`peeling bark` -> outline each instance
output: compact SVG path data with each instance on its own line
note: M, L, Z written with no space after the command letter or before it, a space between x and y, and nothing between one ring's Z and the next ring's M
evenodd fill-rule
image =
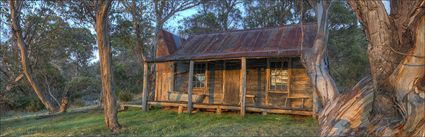
M69 101L68 97L64 97L61 101L60 105L60 109L59 112L62 113L66 112L68 108Z
M400 134L408 136L425 135L425 90L419 88L424 80L425 74L425 17L423 16L420 20L416 30L416 39L414 48L408 53L411 55L407 55L402 62L390 77L390 82L394 88L396 92L396 98L400 105L403 121L405 121Z
M372 82L372 80L369 76L364 78L357 84L353 88L350 92L343 93L334 100L333 100L331 104L327 105L319 116L319 124L321 125L321 129L320 136L338 136L357 135L366 134L367 128L369 124L369 113L372 109L373 93L374 88Z
M328 65L326 61L327 57L326 50L327 46L328 34L327 14L331 3L328 1L309 1L314 8L316 12L317 21L318 25L318 29L313 47L311 49L305 50L302 56L304 66L305 66L308 72L311 82L314 87L315 96L313 100L314 106L315 116L322 110L322 107L330 103L335 97L338 93L335 83L333 79L330 75Z
M371 66L371 76L363 79L349 92L342 93L338 93L328 72L326 62L326 54L327 32L326 23L327 9L331 1L323 0L310 0L310 2L315 9L318 20L318 32L312 50L308 50L303 53L304 63L309 73L312 83L315 87L318 98L313 102L317 105L323 104L323 110L317 111L319 123L321 127L320 136L357 136L362 135L385 136L423 136L425 132L425 33L425 1L420 0L402 1L391 1L392 13L388 16L382 1L362 0L348 0L349 3L359 20L363 23L366 35L369 41L368 50L368 55Z
M103 102L104 114L104 118L106 126L113 131L115 131L121 128L120 124L118 123L117 112L117 105L116 96L114 91L112 87L112 73L111 66L112 62L111 57L111 51L112 49L110 44L109 35L109 27L108 14L112 1L108 0L103 1L99 1L98 6L98 10L96 11L95 22L96 31L97 37L97 42L99 49L100 65L102 84Z

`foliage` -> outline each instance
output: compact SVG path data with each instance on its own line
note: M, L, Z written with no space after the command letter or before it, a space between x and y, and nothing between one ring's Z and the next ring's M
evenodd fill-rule
M125 102L132 101L133 97L133 94L129 91L125 89L124 90L120 90L118 91L118 95L119 101Z
M185 26L180 26L180 29L183 31L179 33L183 35L197 34L202 33L217 32L222 31L222 28L218 22L219 22L216 16L212 13L198 13L191 17L187 18L186 18L182 21L184 25Z
M41 2L36 2L39 6L32 5L28 2L24 5L23 14L21 14L22 22L22 29L28 48L30 62L30 66L34 73L37 80L40 84L43 91L48 91L59 101L64 96L68 82L75 77L79 77L85 74L92 73L86 71L89 67L89 62L93 56L92 52L95 50L94 45L95 44L94 37L87 28L76 27L72 27L59 15L51 8ZM5 104L11 108L17 110L29 110L33 111L41 109L36 105L40 103L35 95L32 91L31 87L27 82L25 78L14 84L10 90L2 90L6 89L3 83L7 84L12 82L20 72L19 53L17 47L11 42L12 38L8 37L1 47L0 53L2 56L1 64L8 73L1 73L6 75L0 76L2 83L0 86L0 103Z
M211 136L302 136L315 136L318 131L318 125L312 117L299 117L288 115L272 115L262 116L259 114L250 114L243 118L238 114L227 113L221 115L205 112L196 113L191 115L183 114L179 115L175 112L159 110L151 110L147 112L142 112L136 108L132 110L121 112L118 116L121 124L126 126L117 133L111 133L108 129L104 128L103 121L103 115L100 111L80 112L72 112L53 117L43 118L33 118L14 119L2 118L0 122L0 129L1 131L0 136L21 136L25 135L30 136L112 136L116 135L123 136L135 136L139 135L150 136L194 136L198 135Z
M301 4L303 4L303 14L304 22L314 22L314 15L312 11L313 10L310 5L306 1L302 0L270 0L272 1L266 0L245 0L244 3L244 8L247 14L243 21L244 23L244 28L255 28L274 27L289 24L299 23L301 11Z
M40 101L36 100L30 100L28 104L26 105L25 110L31 112L35 112L41 110L43 107L43 105Z
M12 110L23 111L37 111L41 109L42 105L40 107L40 103L41 103L33 92L24 92L26 91L30 91L31 89L31 87L25 82L19 82L15 89L15 90L10 91L9 93L5 93L1 103L6 105L10 107Z
M70 80L66 82L66 91L69 92L70 96L69 98L71 103L75 101L76 100L80 99L80 101L84 101L88 102L96 100L100 90L101 90L100 81L99 79L96 79L92 77L85 76L81 76L79 77L74 77Z
M338 87L342 90L346 90L352 87L363 77L369 73L369 64L367 56L367 41L365 36L362 31L362 27L358 23L355 16L348 5L344 2L334 2L334 3L330 10L331 10L329 17L330 27L329 36L328 51L330 63L330 70L331 74L334 78Z
M198 10L198 13L191 17L188 17L182 20L184 26L180 26L181 31L180 33L184 35L200 33L217 32L237 29L241 24L242 17L240 8L237 7L243 2L240 0L224 0L222 1L207 1L201 2L200 6Z
M114 82L116 89L127 89L133 93L139 93L142 89L142 77L143 71L140 58L138 58L138 54L135 49L135 35L132 28L130 21L122 19L117 19L117 24L112 27L111 44L113 48L113 70Z

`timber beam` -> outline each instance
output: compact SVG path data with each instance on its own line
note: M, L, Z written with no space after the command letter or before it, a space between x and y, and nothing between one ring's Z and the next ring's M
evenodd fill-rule
M188 87L188 106L187 104L188 113L191 114L192 110L192 100L193 84L193 80L194 66L194 62L192 59L190 62L189 74Z
M143 79L143 86L142 101L142 111L144 112L148 111L147 103L148 97L148 86L147 88L148 82L148 63L146 62L144 62L144 66Z
M241 65L240 78L241 76L240 81L240 95L241 93L240 100L240 113L242 117L245 116L246 106L246 59L244 56L241 60Z

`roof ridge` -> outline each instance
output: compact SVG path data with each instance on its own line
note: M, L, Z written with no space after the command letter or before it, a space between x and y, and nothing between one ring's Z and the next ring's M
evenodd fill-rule
M188 36L189 38L189 39L195 36L203 35L218 34L226 33L239 32L249 31L256 30L263 30L279 28L291 27L295 26L299 26L301 24L290 24L286 25L281 25L268 27L258 28L244 29L232 30L216 32L211 32L203 33L193 34ZM307 23L303 23L303 26L310 25L314 25L318 24L314 22L309 22Z
M276 27L260 28L229 31L225 32L201 34L193 36L183 43L182 46L173 53L167 56L157 57L154 61L166 61L189 60L221 59L226 59L243 57L256 58L277 57L300 56L301 53L300 44L301 37L300 24L293 24L289 25L285 25ZM306 34L304 38L304 50L313 46L317 29L315 23L307 23L302 25L305 29Z

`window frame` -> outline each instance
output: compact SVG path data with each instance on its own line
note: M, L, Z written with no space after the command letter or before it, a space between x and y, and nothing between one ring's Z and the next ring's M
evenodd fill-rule
M193 75L192 87L195 88L199 89L200 88L206 88L207 81L206 77L207 79L207 63L202 62L196 63L195 61ZM203 76L203 80L201 81L199 80L197 76L199 75Z
M270 70L269 73L269 82L270 80L268 87L269 91L289 91L290 77L289 72L290 74L290 63L291 63L289 59L275 59L269 61L269 66L268 66ZM279 85L275 84L278 79L281 79L283 85ZM274 71L280 71L282 72L277 72L281 74L274 74ZM279 64L274 66L273 65L274 63ZM285 78L286 76L286 80Z

